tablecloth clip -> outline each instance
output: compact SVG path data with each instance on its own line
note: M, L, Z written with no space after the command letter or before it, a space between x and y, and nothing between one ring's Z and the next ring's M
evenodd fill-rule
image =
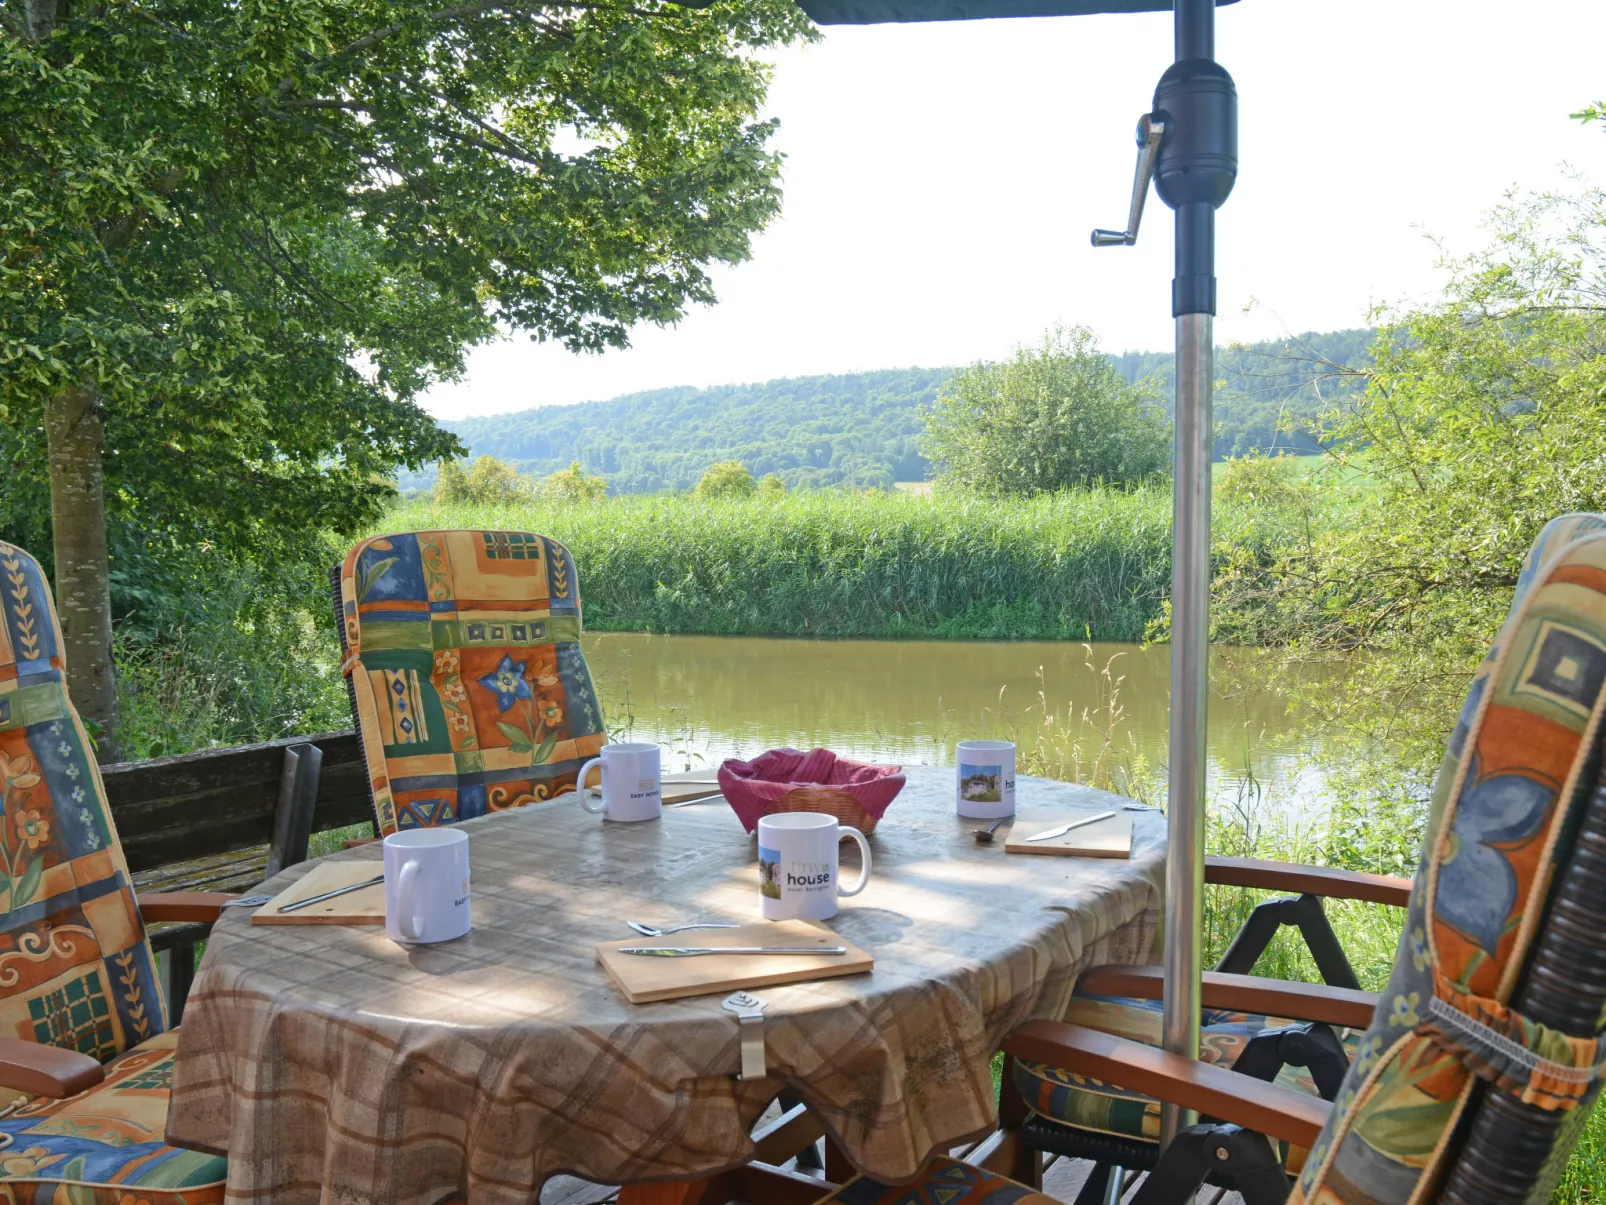
M763 1079L766 1075L766 1059L763 1014L766 1002L745 991L737 991L722 1001L722 1008L738 1016L741 1062L740 1079L745 1080Z

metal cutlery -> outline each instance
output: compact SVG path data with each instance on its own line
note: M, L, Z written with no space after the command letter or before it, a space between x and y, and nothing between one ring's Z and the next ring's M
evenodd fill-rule
M688 930L734 928L741 927L736 923L694 923L677 925L665 928L658 928L631 920L625 923L637 933L647 937L660 937Z
M278 911L280 915L299 910L305 907L383 883L385 875L381 874L369 880L335 889L321 894L281 906Z
M223 908L238 907L258 907L268 903L274 897L267 895L247 895L223 903L219 906Z
M995 821L983 829L976 830L973 834L976 843L985 845L993 843L995 831L1013 817L1006 817Z
M1025 838L1029 842L1039 842L1054 839L1064 835L1075 829L1082 827L1116 816L1118 811L1111 810L1065 824Z
M616 947L617 953L661 957L681 957L711 955L844 955L848 952L845 946L772 947L683 947Z

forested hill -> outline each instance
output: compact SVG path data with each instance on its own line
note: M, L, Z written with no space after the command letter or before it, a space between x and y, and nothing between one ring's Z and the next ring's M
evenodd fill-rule
M710 463L740 459L757 476L777 472L791 488L810 486L890 487L895 481L922 481L929 468L916 449L920 406L931 401L955 370L914 368L782 379L747 385L666 388L625 395L608 401L549 407L442 424L460 436L472 455L491 454L516 465L522 472L542 476L578 460L588 472L606 476L612 494L692 487ZM1220 352L1215 412L1218 456L1271 447L1312 448L1309 440L1278 432L1279 415L1306 420L1355 383L1337 377L1326 363L1364 366L1371 332L1358 330L1311 335ZM1129 353L1111 358L1128 380L1150 378L1169 400L1173 358L1169 353ZM403 489L423 487L431 474L403 476Z

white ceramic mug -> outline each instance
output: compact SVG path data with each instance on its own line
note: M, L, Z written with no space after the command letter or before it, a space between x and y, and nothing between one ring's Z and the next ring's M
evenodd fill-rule
M957 748L956 809L960 817L987 819L1007 818L1015 814L1016 747L1012 742L992 740L959 741Z
M576 783L581 805L589 812L603 814L607 820L630 822L658 819L661 815L661 786L660 751L656 745L639 743L605 744L599 757L590 760L580 770ZM595 807L586 784L591 769L601 766L601 786Z
M459 938L470 931L470 883L468 837L462 830L447 827L411 829L389 835L383 841L387 937L401 943L435 943Z
M838 914L837 897L856 895L866 887L871 873L871 854L865 835L855 828L840 825L835 817L822 813L794 812L761 816L758 825L759 865L763 917L768 920L799 919L826 920ZM845 837L853 839L860 848L863 866L852 888L842 888L839 879L839 842Z

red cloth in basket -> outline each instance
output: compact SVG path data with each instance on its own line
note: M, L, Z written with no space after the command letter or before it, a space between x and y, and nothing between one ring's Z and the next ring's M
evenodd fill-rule
M721 765L718 776L721 790L748 832L755 831L759 818L770 813L778 801L797 787L827 785L849 793L865 811L879 819L907 782L901 766L882 766L840 758L830 750L819 748L807 753L788 748L768 751L750 762L730 758Z

